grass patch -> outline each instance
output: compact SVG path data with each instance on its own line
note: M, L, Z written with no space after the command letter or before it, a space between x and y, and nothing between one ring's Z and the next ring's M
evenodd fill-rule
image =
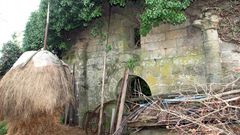
M4 135L7 134L7 129L6 122L2 122L4 121L0 122L0 135Z

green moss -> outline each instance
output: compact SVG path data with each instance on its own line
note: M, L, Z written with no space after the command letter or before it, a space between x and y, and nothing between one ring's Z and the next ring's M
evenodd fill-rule
M153 76L150 74L149 73L146 77L146 82L147 80L148 85L150 85L150 87L156 85L157 83L157 78Z
M202 57L204 56L201 55L188 55L184 57L178 57L173 59L174 64L177 65L181 66L182 65L187 65L191 64L192 65L197 64L202 61Z
M70 52L68 53L67 53L63 59L67 61L67 63L74 63L76 60L76 56L74 52Z
M173 75L171 75L172 73L171 69L172 71L172 65L170 63L166 63L161 67L160 74L162 77L163 82L166 84L172 84L173 80L171 76Z

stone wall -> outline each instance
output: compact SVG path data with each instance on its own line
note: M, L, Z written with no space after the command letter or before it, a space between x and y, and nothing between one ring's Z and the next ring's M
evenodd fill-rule
M70 51L66 54L64 58L67 63L71 65L75 64L76 68L76 73L75 77L77 85L78 94L79 102L79 119L81 124L83 114L89 110L93 110L100 102L100 96L101 86L103 67L103 55L105 50L106 40L104 40L102 36L99 35L95 37L91 35L92 29L87 29L79 31L72 31L70 36L72 41L73 46ZM107 101L115 99L117 94L116 90L118 85L119 81L123 75L123 73L127 60L133 56L132 51L130 45L134 44L134 40L133 33L134 29L137 25L133 20L133 18L116 13L114 13L121 9L114 8L111 16L109 32L109 39L108 44L112 46L112 50L107 53L106 81L105 92L105 101ZM108 20L107 17L103 17L96 21L103 23L102 30L101 34L106 34ZM97 22L91 25L91 28L95 26ZM109 85L113 83L115 85Z
M203 44L203 42L200 30L192 26L189 21L188 21L183 24L178 26L174 26L166 24L161 25L152 29L152 30L146 37L142 37L142 47L139 53L141 57L140 66L135 68L133 73L138 75L145 79L150 86L153 95L172 92L176 92L176 89L182 87L182 86L186 87L195 83L206 83L205 74Z
M205 27L203 23L215 23L214 18L211 14L201 18L193 24L193 20L188 19L184 24L174 26L166 24L162 24L157 27L154 27L146 37L141 37L141 48L134 48L134 28L137 28L139 25L135 18L135 14L128 14L132 9L137 10L137 7L131 6L124 9L118 8L114 8L110 19L109 38L108 44L112 46L112 50L107 53L107 67L105 93L105 101L116 99L117 91L127 63L128 59L137 59L137 66L131 71L131 75L135 75L141 77L149 86L153 95L175 92L182 90L186 90L196 84L202 84L214 82L218 83L222 80L222 76L226 73L232 71L234 67L240 67L240 57L239 53L233 51L236 46L221 41L218 36L216 27ZM101 36L93 37L91 33L91 28L87 28L83 30L72 31L70 35L73 44L71 49L66 55L64 59L69 65L76 64L76 76L79 104L79 120L82 121L83 114L89 110L93 110L96 106L100 104L100 96L103 67L103 54L106 42ZM99 19L103 24L102 29L102 33L107 33L107 16Z

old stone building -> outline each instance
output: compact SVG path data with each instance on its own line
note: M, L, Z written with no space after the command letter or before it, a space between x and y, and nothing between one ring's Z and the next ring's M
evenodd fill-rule
M72 45L71 50L66 54L64 58L68 64L76 66L76 72L75 77L77 85L79 105L79 119L82 120L83 114L89 110L93 110L96 106L100 104L100 99L101 83L103 68L103 55L105 50L106 38L108 34L108 44L113 49L107 52L107 64L105 92L105 101L116 99L118 90L126 65L131 63L136 65L131 72L130 81L138 78L143 83L149 87L148 95L155 95L176 92L180 90L186 90L196 84L217 83L224 82L229 79L226 75L232 72L234 68L240 66L240 54L233 51L238 45L222 41L219 37L218 30L218 23L221 18L209 9L205 11L207 3L201 2L195 2L187 9L186 14L188 18L186 22L180 25L161 24L153 28L147 36L143 37L138 35L139 27L139 21L136 17L140 11L138 5L133 2L123 8L117 7L112 7L110 15L107 11L104 16L98 19L92 25L85 29L72 31L69 35ZM97 28L99 34L95 35L93 28ZM107 18L110 16L110 20ZM108 30L109 23L109 32Z

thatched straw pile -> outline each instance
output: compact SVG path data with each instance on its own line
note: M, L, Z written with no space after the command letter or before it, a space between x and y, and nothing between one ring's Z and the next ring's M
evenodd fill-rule
M21 135L28 134L32 134L36 135L47 134L42 131L46 132L47 128L52 128L57 123L59 114L62 110L63 106L71 102L71 76L69 68L59 60L56 56L51 53L47 51L43 50L38 52L34 51L25 52L17 61L11 69L5 75L0 82L0 119L3 118L9 123L9 134L17 134Z

